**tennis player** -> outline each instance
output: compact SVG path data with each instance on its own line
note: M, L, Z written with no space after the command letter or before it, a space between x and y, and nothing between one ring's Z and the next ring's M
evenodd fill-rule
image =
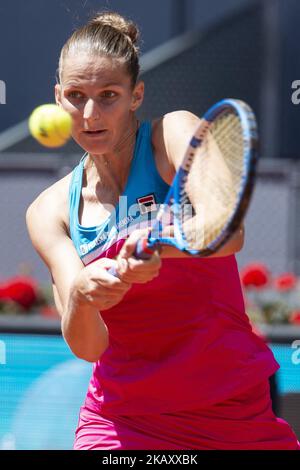
M243 229L238 230L234 237L213 257L204 259L190 258L173 248L163 249L160 257L157 251L150 260L136 260L132 255L138 239L147 232L147 227L165 197L198 120L196 116L184 111L172 112L152 122L138 122L136 112L143 100L144 85L139 79L138 28L116 13L103 13L74 32L62 49L59 64L59 81L55 89L57 103L73 116L73 137L86 153L71 173L47 189L32 203L27 212L27 223L32 242L51 272L56 305L62 316L62 330L64 338L75 355L95 365L85 401L80 411L74 449L298 449L297 439L288 424L273 415L267 378L279 368L269 348L253 333L245 312L235 255L243 246ZM117 268L118 278L107 271L111 267Z

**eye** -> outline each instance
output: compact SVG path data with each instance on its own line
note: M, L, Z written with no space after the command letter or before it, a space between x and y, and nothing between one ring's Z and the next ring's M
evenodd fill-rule
M116 97L117 95L118 94L114 91L110 90L106 90L102 92L101 95L104 98L111 99Z
M68 98L79 99L83 97L83 94L81 92L77 91L73 90L75 91L71 91L67 93Z

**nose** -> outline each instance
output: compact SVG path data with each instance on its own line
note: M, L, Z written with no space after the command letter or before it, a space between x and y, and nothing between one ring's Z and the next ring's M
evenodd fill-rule
M100 112L99 107L96 101L92 99L88 99L84 107L83 118L87 120L95 120L99 118L100 116Z

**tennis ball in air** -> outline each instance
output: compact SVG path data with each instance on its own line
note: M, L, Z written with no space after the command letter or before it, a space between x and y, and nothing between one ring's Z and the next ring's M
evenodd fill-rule
M55 104L45 104L35 108L29 118L29 129L32 135L38 142L47 147L59 147L65 144L71 136L72 126L72 119L70 114Z

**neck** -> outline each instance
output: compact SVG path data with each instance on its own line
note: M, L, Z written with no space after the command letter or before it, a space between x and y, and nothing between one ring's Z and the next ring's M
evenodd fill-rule
M122 192L126 183L134 152L136 138L136 134L138 129L139 123L137 119L134 116L126 131L117 143L112 152L98 155L88 155L86 168L88 183L95 184L101 182L103 186L116 187L120 193Z

